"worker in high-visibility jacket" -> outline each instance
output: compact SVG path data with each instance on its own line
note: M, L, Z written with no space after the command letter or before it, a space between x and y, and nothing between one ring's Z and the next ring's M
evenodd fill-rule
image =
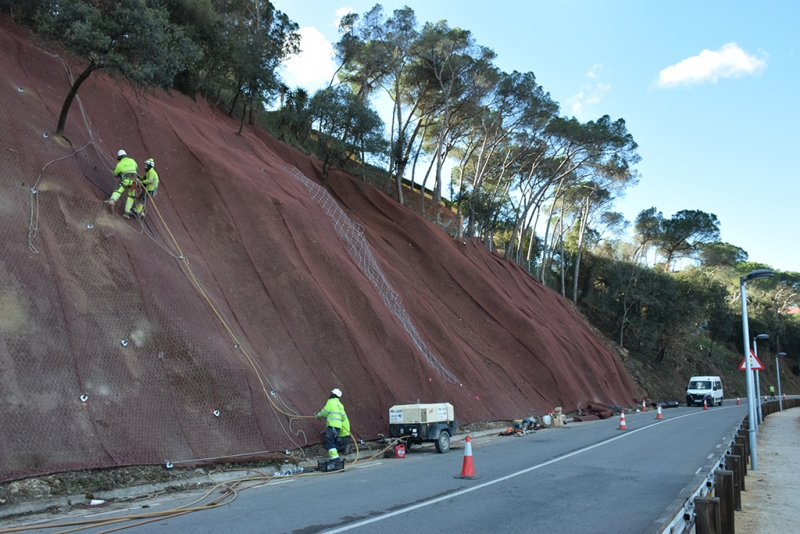
M349 422L343 405L340 400L342 393L341 389L336 388L332 390L324 408L315 416L319 419L326 419L327 425L325 433L325 441L328 452L330 458L339 458L337 447L339 434L343 426L346 426L349 434Z
M159 177L154 167L154 160L150 158L145 161L145 167L146 171L144 177L141 181L141 187L137 197L134 209L134 214L140 219L144 217L144 210L148 196L154 198L156 197L159 183Z
M117 156L118 162L113 172L114 176L118 179L118 186L106 202L109 211L113 211L116 202L126 189L128 192L123 217L127 219L132 215L131 211L134 201L138 194L138 165L132 158L128 157L125 150L119 150Z

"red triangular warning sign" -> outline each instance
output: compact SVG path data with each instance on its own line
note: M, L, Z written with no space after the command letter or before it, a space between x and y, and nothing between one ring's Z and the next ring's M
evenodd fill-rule
M764 370L764 366L752 350L750 350L750 362L751 370ZM739 370L746 371L746 361L744 357L739 367Z

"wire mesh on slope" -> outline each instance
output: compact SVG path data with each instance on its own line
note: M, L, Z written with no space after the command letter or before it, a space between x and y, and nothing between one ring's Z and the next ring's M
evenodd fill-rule
M360 226L347 216L332 196L323 188L308 178L295 168L284 165L283 169L302 182L307 189L311 198L321 206L331 219L337 233L343 241L347 243L349 251L359 267L374 285L384 303L399 320L413 341L415 346L431 366L446 380L453 383L460 383L455 375L445 368L427 346L420 336L403 307L400 297L388 282L373 256L363 230Z

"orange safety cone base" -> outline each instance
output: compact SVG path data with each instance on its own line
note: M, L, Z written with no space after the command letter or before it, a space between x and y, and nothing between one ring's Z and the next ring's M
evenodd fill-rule
M620 424L618 430L627 430L627 426L626 424L624 411L622 411L621 414Z
M740 400L741 399L737 397L737 401L736 404L739 405L741 404Z
M663 420L662 409L661 411L661 407L659 404L657 414L655 419L658 420Z

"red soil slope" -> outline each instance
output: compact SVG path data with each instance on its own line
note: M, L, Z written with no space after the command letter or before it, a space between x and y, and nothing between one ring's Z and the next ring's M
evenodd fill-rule
M138 94L123 83L95 73L84 84L70 112L65 133L71 144L52 135L71 78L83 64L32 45L27 35L5 20L0 23L0 235L3 244L0 260L0 481L61 470L260 455L320 442L321 421L290 415L312 415L321 408L331 387L340 387L356 436L368 439L387 432L389 407L397 403L450 401L461 424L539 414L558 406L570 411L590 401L626 405L640 395L622 365L579 319L565 300L474 242L452 240L442 230L371 187L335 172L325 190L307 186L285 169L291 167L318 182L319 163L249 127L237 137L238 121L203 102L161 92ZM157 199L148 208L148 227L103 211L102 203L113 186L110 170L119 147L140 162L154 157L162 182ZM338 232L356 232L347 243Z

